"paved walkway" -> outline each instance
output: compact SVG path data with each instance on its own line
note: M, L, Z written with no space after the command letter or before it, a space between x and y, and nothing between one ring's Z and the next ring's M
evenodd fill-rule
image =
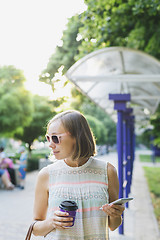
M143 164L139 162L137 155L134 165L133 179L131 194L135 198L130 204L129 209L125 209L124 220L124 235L119 235L117 230L110 232L110 239L113 240L160 240L160 234L158 228L157 222L153 213L153 209L147 185L142 166ZM32 220L32 213L34 197L34 193L35 183L37 175L37 171L27 174L26 185L26 189L22 190L16 189L13 191L0 190L0 240L23 240L29 225ZM117 169L117 154L111 153L107 155L100 156L99 159L111 162ZM36 240L36 239L40 240L44 238L38 237L31 237ZM148 165L152 165L152 163Z

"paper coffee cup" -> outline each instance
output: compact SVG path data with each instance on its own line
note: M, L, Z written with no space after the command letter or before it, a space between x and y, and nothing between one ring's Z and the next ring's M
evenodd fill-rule
M70 226L68 227L72 227L74 224L75 220L76 212L78 208L77 204L75 203L77 202L67 200L62 202L61 202L60 206L59 204L60 211L64 212L68 212L69 214L68 218L69 217L72 217L73 219L73 224Z

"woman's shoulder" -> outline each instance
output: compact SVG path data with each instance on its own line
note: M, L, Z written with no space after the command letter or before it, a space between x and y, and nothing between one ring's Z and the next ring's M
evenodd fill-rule
M92 167L93 165L97 167L101 167L105 169L105 166L107 166L108 162L102 160L97 157L92 157Z
M50 164L45 167L42 168L39 173L40 176L49 176L50 172L51 172L57 168L57 165L61 164L60 165L62 164L59 163L61 160L58 161L54 161L54 162Z
M43 168L39 171L38 176L38 178L41 179L47 178L49 175L49 173L48 166Z
M115 167L110 163L108 161L107 171L109 179L110 178L117 178L117 171Z

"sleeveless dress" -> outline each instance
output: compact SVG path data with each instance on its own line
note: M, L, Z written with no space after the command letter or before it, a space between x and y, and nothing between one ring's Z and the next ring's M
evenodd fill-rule
M108 186L107 167L107 163L103 161L97 160L95 158L91 157L85 164L79 167L71 167L66 164L64 160L58 160L52 164L48 166L49 174L49 191L48 210L47 217L52 217L55 210L59 210L59 206L62 201L67 200L75 201L78 205L78 209L76 215L74 226L69 229L56 229L51 232L45 236L45 240L106 240L108 237L106 233L107 215L103 211L99 209L104 204L108 203Z

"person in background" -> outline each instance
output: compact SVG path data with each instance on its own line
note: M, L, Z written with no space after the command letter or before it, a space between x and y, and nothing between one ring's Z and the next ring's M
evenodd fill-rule
M4 147L0 147L0 168L5 170L9 179L14 185L16 184L15 179L14 165L12 159L8 158L5 153L4 151Z
M1 169L0 170L0 176L2 181L4 185L7 190L13 190L14 188L14 186L9 179L5 170Z
M25 147L23 146L21 146L18 152L21 154L19 160L16 160L16 163L19 164L19 176L20 184L18 186L22 191L25 187L26 170L27 166L27 153L25 151Z
M4 151L4 147L1 146L0 149L0 163L2 163L6 157L6 155Z
M48 123L46 138L53 153L56 159L56 161L41 170L38 175L35 192L34 211L34 220L36 220L33 229L33 234L37 236L45 236L45 240L63 240L74 240L78 239L81 240L88 239L92 240L97 239L108 239L108 226L113 232L122 222L122 218L121 216L125 208L124 205L108 205L119 197L119 183L116 170L114 166L108 162L99 160L94 157L95 153L95 140L92 132L85 117L79 111L69 110L61 113L52 118ZM59 207L60 203L65 200L76 201L78 208L76 215L75 223L72 228L73 218L67 215L69 213L60 211Z

